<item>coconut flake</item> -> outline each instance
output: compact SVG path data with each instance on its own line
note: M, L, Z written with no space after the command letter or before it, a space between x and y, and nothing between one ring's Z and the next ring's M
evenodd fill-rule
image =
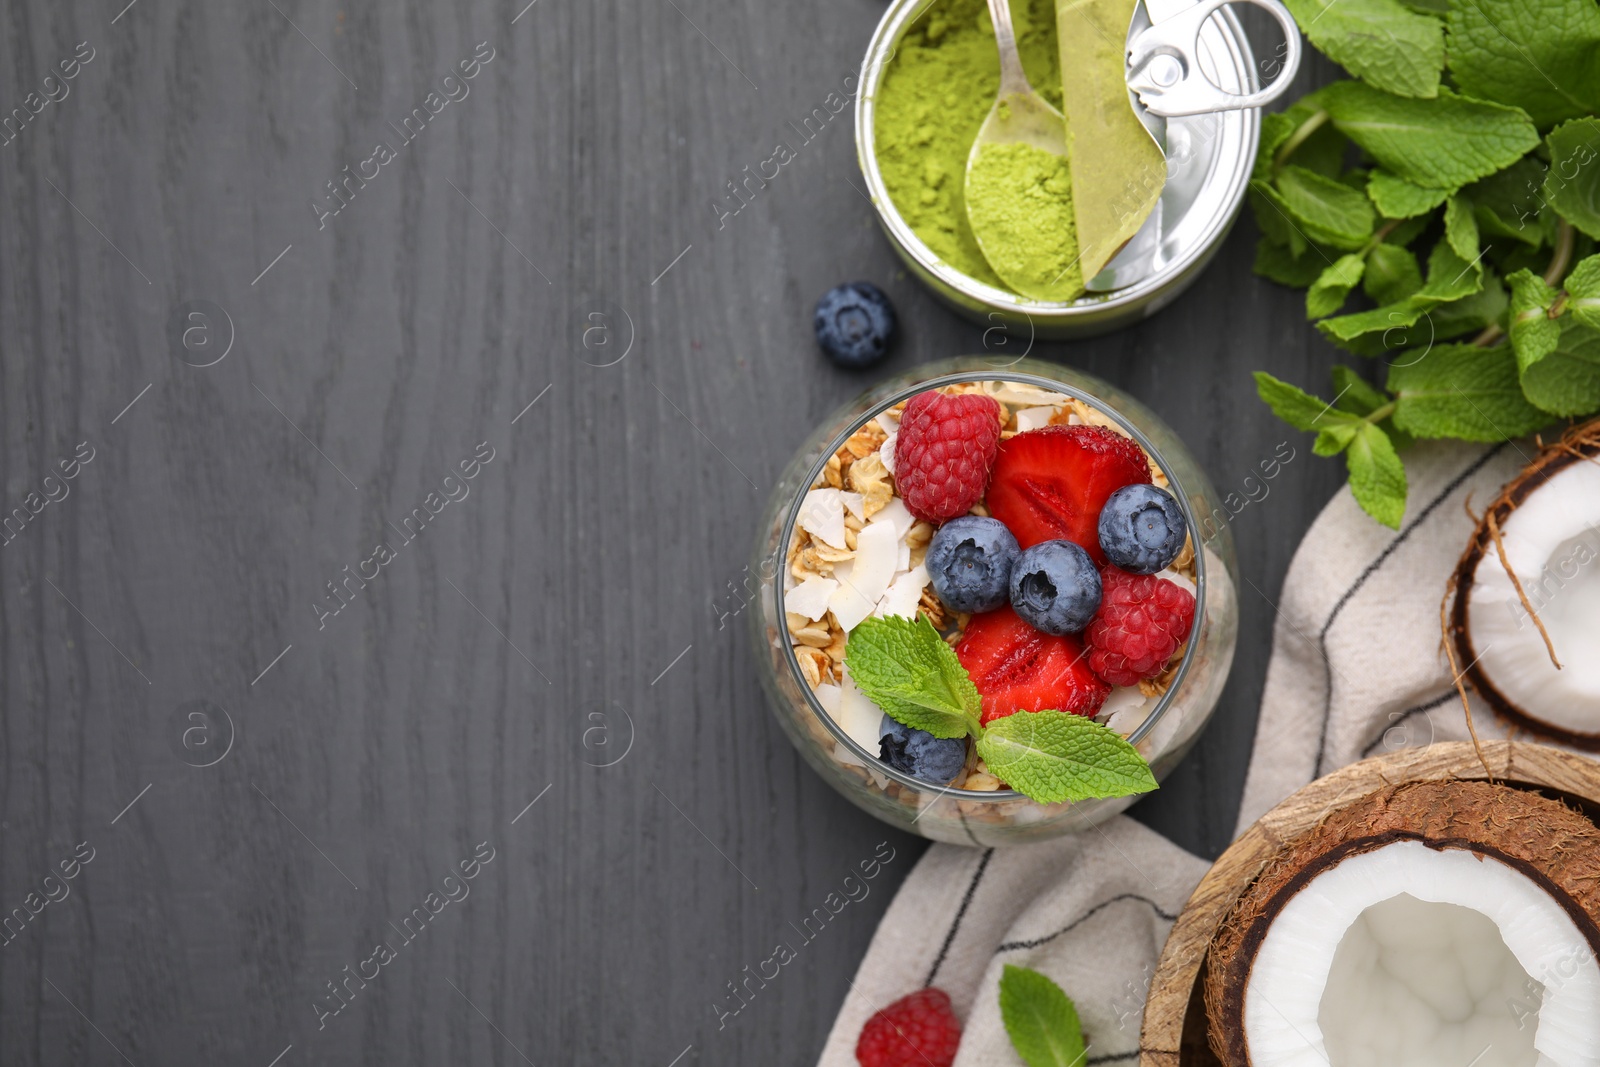
M1149 705L1159 698L1147 698L1137 686L1114 687L1105 702L1097 712L1095 718L1123 737L1129 736L1146 718Z
M875 615L882 617L890 615L913 619L924 588L929 581L925 567L920 564L895 580L878 604Z
M892 478L895 473L894 456L897 434L897 430L890 433L879 449L878 455Z
M839 714L841 695L841 687L831 683L821 683L813 691L819 703L829 715L837 721Z
M880 729L883 713L881 709L856 686L846 670L841 687L838 712L834 717L837 724L858 744L870 753L878 752L879 747Z
M786 592L784 599L785 610L804 615L808 619L814 621L820 620L827 612L830 599L839 587L840 583L836 580L815 575L810 575L792 590Z
M990 390L990 395L1002 402L1015 405L1026 405L1032 407L1058 407L1069 399L1065 394L1046 390L1024 383L1003 381Z
M887 434L894 435L898 430L900 419L899 414L890 410L886 410L876 415L876 422Z
M840 497L844 505L858 520L865 522L867 518L865 507L865 499L862 493L840 490Z
M893 526L886 524L870 524L857 533L856 555L847 574L841 576L839 565L833 570L841 585L830 598L829 605L842 627L847 633L873 612L887 590L894 575L898 549Z
M1049 424L1050 419L1057 414L1058 408L1047 406L1020 409L1016 414L1018 432L1025 432L1041 428Z
M844 519L844 503L842 490L831 488L809 490L803 499L798 518L798 524L815 538L837 549L847 549Z
M873 515L871 523L889 522L894 526L896 539L903 539L916 521L901 498L893 497L886 505Z

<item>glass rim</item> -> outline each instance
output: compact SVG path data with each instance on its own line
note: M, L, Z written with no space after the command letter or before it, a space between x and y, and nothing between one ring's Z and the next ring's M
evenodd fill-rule
M1026 371L1012 375L999 371L957 370L938 374L906 386L854 419L830 441L808 473L789 508L779 535L778 551L782 553L782 574L774 576L774 593L778 620L786 620L784 577L789 573L788 556L802 503L826 467L828 461L854 433L900 401L934 388L977 381L1005 381L1032 385L1079 400L1117 422L1160 467L1188 525L1196 566L1195 621L1182 659L1169 686L1150 713L1126 738L1133 745L1149 735L1171 706L1194 661L1195 639L1203 622L1207 584L1203 542L1184 485L1143 433L1103 401L1077 387ZM879 771L900 783L924 792L958 796L962 799L1005 800L1028 797L1015 790L972 790L934 785L893 768L850 736L821 704L806 680L784 623L783 657L810 710L838 740L870 770Z

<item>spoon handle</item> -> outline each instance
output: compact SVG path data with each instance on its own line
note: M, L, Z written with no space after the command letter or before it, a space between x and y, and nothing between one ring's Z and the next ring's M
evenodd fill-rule
M999 50L1001 74L999 92L1002 96L1018 93L1029 94L1033 92L1022 66L1016 42L1008 0L987 0Z

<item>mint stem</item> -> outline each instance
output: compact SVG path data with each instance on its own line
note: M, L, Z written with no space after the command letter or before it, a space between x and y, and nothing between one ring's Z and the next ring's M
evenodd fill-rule
M1404 220L1394 219L1387 222L1377 230L1367 244L1359 253L1364 257L1377 248Z
M1545 284L1553 288L1566 276L1575 246L1575 230L1567 220L1558 216L1557 237L1551 260L1543 277ZM1504 331L1498 323L1491 323L1471 343L1476 346L1485 347L1492 345L1504 335ZM1548 317L1554 319L1564 310L1565 292L1562 292L1549 310Z
M1575 244L1575 230L1565 218L1558 217L1558 225L1556 242L1551 261L1543 277L1545 284L1553 288L1564 278L1570 263Z
M1318 110L1294 131L1275 155L1273 165L1273 174L1275 178L1295 150L1296 150L1330 119L1330 114L1325 110Z
M1375 424L1379 423L1393 413L1397 405L1397 401L1392 401L1378 408L1365 417L1365 421Z

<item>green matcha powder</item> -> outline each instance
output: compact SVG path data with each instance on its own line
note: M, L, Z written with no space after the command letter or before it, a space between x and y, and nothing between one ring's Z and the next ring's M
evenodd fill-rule
M1076 298L1083 290L1073 208L1070 169L1066 158L1027 143L984 144L974 161L966 189L970 195L969 221L982 237L986 257L992 269L1022 295L1043 301L1062 302Z
M974 239L967 218L963 189L968 154L999 89L998 53L986 4L980 0L941 0L924 13L904 35L876 93L874 138L879 170L901 218L940 259L974 279L1006 291L1015 291L998 277ZM1038 276L1054 290L1074 295L1082 291L1066 162L1051 156L1047 161L1024 158L1002 161L1017 166L1010 174L993 173L984 185L994 196L985 196L981 210L1014 222L1020 237L1005 265L1028 277ZM1035 91L1059 109L1062 103L1054 0L1012 0L1011 6L1021 59Z

